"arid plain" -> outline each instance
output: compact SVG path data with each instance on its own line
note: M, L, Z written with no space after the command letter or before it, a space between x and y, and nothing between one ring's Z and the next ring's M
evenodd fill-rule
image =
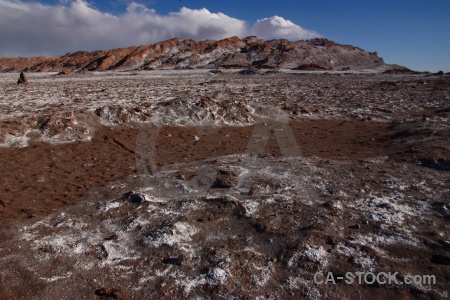
M450 185L450 76L446 74L387 74L380 71L304 71L260 70L174 70L114 72L83 72L60 75L53 73L27 73L29 85L17 86L18 73L0 73L0 299L333 299L443 299L448 297L450 277L449 195ZM436 284L346 284L344 280L336 279L336 284L316 284L313 279L316 272L332 272L337 277L347 272L397 272L396 278L401 282L407 275L435 275Z

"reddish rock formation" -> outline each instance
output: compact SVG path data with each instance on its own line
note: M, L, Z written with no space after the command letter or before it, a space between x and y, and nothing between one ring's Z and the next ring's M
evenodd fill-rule
M359 48L348 45L341 45L326 39L301 40L296 42L280 39L267 41L252 36L242 39L232 37L218 41L209 40L196 42L190 39L175 38L155 44L118 49L91 51L80 51L67 54L63 56L50 58L46 57L24 58L0 58L0 72L8 72L22 70L43 72L48 71L58 72L62 70L79 71L128 70L181 69L204 68L208 69L227 68L277 68L292 69L303 65L318 66L313 69L322 69L339 70L343 67L355 66L355 69L368 68L376 68L385 64L376 52L371 53Z

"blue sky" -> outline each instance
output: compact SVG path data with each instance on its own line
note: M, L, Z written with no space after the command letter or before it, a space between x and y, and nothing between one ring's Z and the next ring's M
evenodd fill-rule
M40 35L38 30L32 31L34 36L27 36L27 32L16 29L15 35L0 29L0 40L4 41L0 47L0 56L29 55L62 55L62 51L91 50L101 48L123 47L133 44L146 44L176 36L192 38L196 40L210 38L222 38L228 35L244 35L257 33L266 38L288 38L292 40L311 37L319 35L339 43L355 45L369 51L376 51L388 63L395 63L420 71L450 71L450 0L393 0L389 1L341 0L274 1L262 0L151 0L130 2L125 0L106 1L62 0L32 1L8 0L0 0L0 28L5 28L1 20L7 24L15 24L20 21L12 18L33 19L32 28L39 24L51 34L35 37ZM274 25L274 19L265 19L264 23L257 20L279 16L278 23ZM72 21L62 22L59 18L65 18ZM26 14L24 8L30 8ZM181 11L183 7L190 9ZM57 31L51 31L57 26ZM8 25L9 29L15 25Z

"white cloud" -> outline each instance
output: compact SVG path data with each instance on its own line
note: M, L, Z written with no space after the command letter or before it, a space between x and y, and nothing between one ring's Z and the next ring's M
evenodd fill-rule
M156 11L138 3L130 3L124 13L118 15L114 15L100 11L83 0L77 0L71 1L63 0L57 5L46 5L36 2L25 2L18 0L0 0L0 56L60 55L70 51L104 49L154 43L175 37L190 38L195 40L212 39L220 39L232 36L244 37L248 35L257 35L261 37L300 39L317 36L315 32L308 31L293 23L277 16L271 18L259 20L254 26L249 28L245 21L230 17L222 13L213 13L205 9L198 10L186 8L164 15L159 15Z
M262 38L275 38L298 39L307 39L321 36L317 32L307 30L298 25L297 25L290 21L278 16L273 16L273 17L261 19L257 21L254 25L252 29L254 34Z

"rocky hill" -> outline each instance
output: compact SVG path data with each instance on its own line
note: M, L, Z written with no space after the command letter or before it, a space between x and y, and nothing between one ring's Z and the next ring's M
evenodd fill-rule
M82 71L128 70L179 69L204 68L208 69L219 68L274 68L316 70L334 69L332 70L371 68L379 67L384 65L383 59L379 57L376 52L368 52L360 48L349 45L341 45L326 39L301 40L294 42L283 39L266 41L253 36L242 39L233 37L218 41L209 40L196 42L195 40L176 38L155 44L110 50L89 51L79 51L56 57L8 58L0 58L0 72L33 71L39 72Z

